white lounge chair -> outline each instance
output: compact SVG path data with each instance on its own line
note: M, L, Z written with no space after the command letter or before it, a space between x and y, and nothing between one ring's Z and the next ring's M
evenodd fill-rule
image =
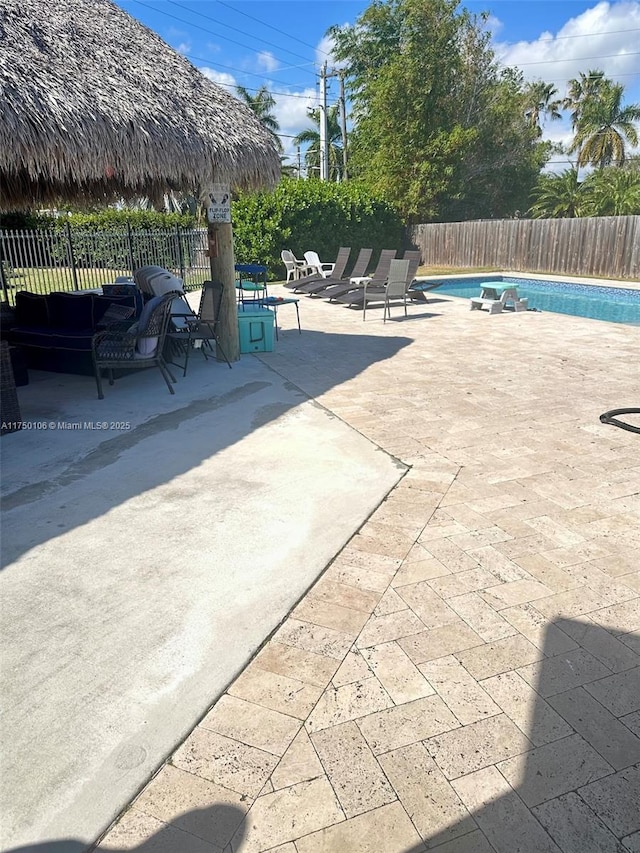
M310 273L316 273L327 279L332 274L335 267L335 263L321 262L317 252L313 251L308 251L304 253L305 260L310 269Z

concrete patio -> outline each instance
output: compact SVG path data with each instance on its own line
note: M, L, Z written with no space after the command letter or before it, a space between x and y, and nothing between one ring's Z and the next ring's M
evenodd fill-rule
M382 324L381 311L360 312L303 297L300 304L303 334L298 336L291 311L278 312L283 327L276 352L243 359L235 368L199 363L170 397L148 372L157 417L147 420L125 381L106 392L114 421L137 420L135 429L104 442L78 432L75 450L24 433L2 438L12 483L4 533L16 519L24 528L10 543L9 589L20 603L14 637L27 638L11 669L16 701L9 703L19 740L14 767L24 775L29 796L49 795L47 815L18 814L8 848L81 853L104 814L142 790L102 839L100 850L158 853L414 853L431 848L443 853L639 853L640 836L640 436L598 422L602 411L638 404L639 328L546 313L471 313L467 302L435 294L426 305L411 305L408 318ZM97 719L60 704L60 726L84 720L86 731L65 778L34 780L28 762L65 754L63 736L39 716L52 658L63 656L66 676L87 675L94 701L105 688L113 703L94 702ZM64 378L58 394L61 411L93 391L86 380ZM98 636L103 654L117 640L108 666L122 678L117 690L105 683L102 658L79 651ZM71 605L66 628L48 615L55 590ZM213 550L221 585L216 587L194 555ZM50 657L42 661L43 620L59 632ZM111 556L115 543L136 556L129 571ZM98 632L77 628L97 612L111 625ZM225 536L207 523L223 505ZM258 570L253 565L266 539L273 549ZM202 596L222 599L223 606L198 611ZM95 419L96 401L88 400L77 419ZM135 637L146 653L121 659ZM135 548L142 521L149 536ZM108 597L123 584L112 611ZM144 562L151 542L156 560Z

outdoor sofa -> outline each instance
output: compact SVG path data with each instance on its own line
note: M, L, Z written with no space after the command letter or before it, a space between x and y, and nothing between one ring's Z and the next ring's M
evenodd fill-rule
M44 295L21 290L16 294L15 309L10 328L4 332L4 336L11 346L17 346L23 351L29 368L93 376L92 341L94 335L114 322L134 322L142 311L143 297L136 287L104 286L104 294L55 292Z

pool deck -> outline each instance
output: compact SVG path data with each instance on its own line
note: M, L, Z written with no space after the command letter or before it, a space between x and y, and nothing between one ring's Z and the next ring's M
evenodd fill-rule
M360 312L306 296L299 299L303 334L295 329L295 311L279 311L282 328L276 350L254 358L355 434L408 466L406 474L339 551L249 663L210 707L99 843L99 850L153 853L417 853L431 848L441 853L637 853L640 849L640 464L640 436L599 422L599 414L616 407L637 406L640 345L636 327L548 313L471 313L468 301L432 293L427 304L409 305L409 317L382 323L381 311ZM340 510L324 519L327 531L340 522ZM380 357L382 343L391 344L388 357Z
M430 294L430 303L409 307L409 319L383 323L373 310L364 324L359 312L303 296L300 303L303 327L317 332L311 340L287 327L276 352L261 359L365 436L412 468L361 528L237 680L229 688L104 839L102 848L132 849L171 838L181 851L277 851L281 853L414 853L427 847L446 853L639 850L640 674L640 436L599 423L599 414L614 407L638 405L639 342L634 327L545 313L487 315L469 311L466 301ZM408 345L327 391L322 376L336 370L348 353L336 335L351 343L360 336L403 337Z

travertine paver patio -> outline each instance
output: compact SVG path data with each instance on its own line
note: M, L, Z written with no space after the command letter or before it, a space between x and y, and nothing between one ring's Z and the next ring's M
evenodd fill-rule
M298 336L282 310L285 327L276 353L264 355L264 361L382 448L413 467L348 544L251 663L225 693L102 841L101 848L196 853L219 851L298 853L395 853L435 848L441 853L637 853L640 848L640 436L598 423L598 415L611 407L638 405L640 349L637 328L543 313L487 315L469 311L465 302L435 297L429 305L410 307L410 319L385 324L373 310L364 325L358 312L306 298L301 299L302 325L328 335ZM372 335L403 337L406 344L392 357L327 390L322 377L369 343Z

